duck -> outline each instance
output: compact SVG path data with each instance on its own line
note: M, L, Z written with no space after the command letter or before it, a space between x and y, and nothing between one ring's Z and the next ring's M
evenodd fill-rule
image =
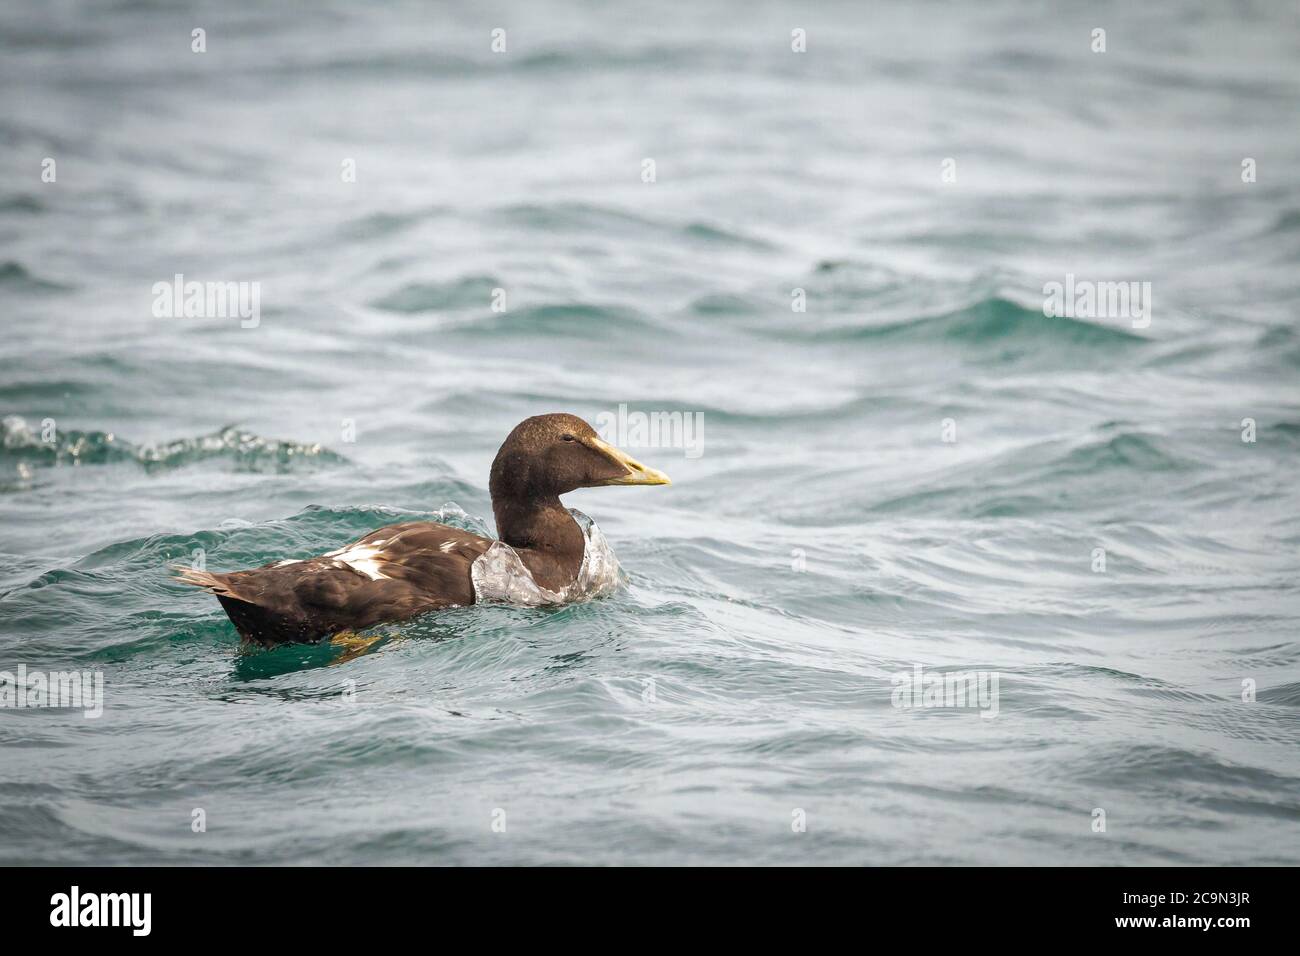
M477 601L472 566L495 544L491 538L432 521L409 521L382 527L336 550L312 558L279 560L252 569L220 572L174 567L176 580L214 595L244 641L263 647L315 642L386 623L406 620L433 611L471 605ZM528 417L513 429L498 450L489 471L489 491L499 540L512 549L539 588L562 593L574 584L583 565L588 535L559 497L580 488L672 484L667 474L643 464L607 442L582 418L565 412Z

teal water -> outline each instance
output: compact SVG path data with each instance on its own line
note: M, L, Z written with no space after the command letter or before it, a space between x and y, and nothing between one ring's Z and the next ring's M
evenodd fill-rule
M1300 486L1300 177L1300 20L1288 4L829 4L810 14L775 4L671 5L653 17L639 4L360 7L353 4L183 6L130 2L6 5L0 12L0 164L0 668L102 673L104 713L0 708L0 863L861 863L1300 864ZM214 571L325 552L383 524L423 516L491 532L486 470L505 433L524 416L563 409L593 420L620 407L703 414L701 455L676 446L629 449L673 477L672 487L586 489L567 499L599 522L629 579L615 596L552 610L482 605L379 628L363 653L331 645L246 654L214 599L170 582L167 567L201 552ZM261 320L154 317L152 285L178 273L197 280L261 282ZM1044 284L1066 277L1152 283L1151 319L1044 316ZM998 710L894 707L895 679L915 669L997 674ZM790 52L791 29L807 30L808 52ZM207 53L189 51L194 27L207 29ZM1096 26L1108 30L1105 54L1088 48ZM507 29L507 53L489 50L495 27Z

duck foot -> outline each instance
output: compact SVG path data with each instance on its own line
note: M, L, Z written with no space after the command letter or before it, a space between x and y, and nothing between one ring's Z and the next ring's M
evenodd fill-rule
M383 639L383 635L362 636L352 631L346 631L333 635L330 639L331 645L344 648L344 653L327 666L335 666L359 657L375 644Z

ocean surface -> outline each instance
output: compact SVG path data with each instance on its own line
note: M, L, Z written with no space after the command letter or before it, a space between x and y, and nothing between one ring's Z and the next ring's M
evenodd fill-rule
M103 715L43 707L0 708L0 864L1298 864L1300 852L1300 13L1289 3L977 3L473 4L27 2L0 6L0 669L102 676ZM702 422L697 444L626 435L629 453L673 476L671 487L583 489L565 500L597 520L628 578L614 595L557 608L474 606L373 630L378 641L246 652L215 599L170 580L169 564L228 570L329 551L383 524L422 516L492 533L487 470L501 439L526 415L568 410L592 422L621 408ZM258 317L159 311L156 284L184 281L259 283ZM1096 305L1045 315L1048 287L1137 282L1129 315ZM984 680L981 705L910 693L917 671Z

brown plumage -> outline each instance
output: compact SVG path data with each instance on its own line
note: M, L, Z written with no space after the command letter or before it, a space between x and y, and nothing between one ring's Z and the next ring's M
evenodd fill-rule
M266 647L291 642L313 642L342 631L363 629L382 622L403 620L428 611L472 604L476 599L471 577L472 563L492 545L491 539L435 522L407 522L381 528L327 555L302 560L273 562L255 569L222 573L177 569L177 579L215 594L242 637ZM641 464L600 439L584 420L559 413L532 417L519 424L502 444L491 466L489 486L499 538L514 549L539 586L559 592L574 582L583 561L585 536L558 496L581 487L629 484L669 484L668 476Z

